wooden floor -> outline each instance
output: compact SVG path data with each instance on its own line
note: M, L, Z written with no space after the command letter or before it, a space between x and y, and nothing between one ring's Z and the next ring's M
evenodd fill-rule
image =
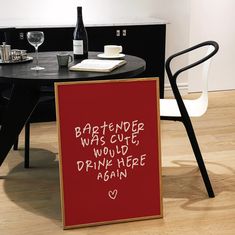
M162 144L163 186L163 197L164 219L159 219L125 223L70 230L63 231L61 221L58 164L57 157L58 153L56 127L54 123L33 124L31 130L31 169L23 169L23 134L20 139L20 151L11 151L0 169L0 235L57 235L61 234L94 235L160 235L176 234L182 235L187 234L192 235L196 234L207 235L235 235L235 91L209 93L210 102L208 112L201 118L193 119L193 123L216 196L213 200L208 198L183 126L179 123L165 121L161 123Z

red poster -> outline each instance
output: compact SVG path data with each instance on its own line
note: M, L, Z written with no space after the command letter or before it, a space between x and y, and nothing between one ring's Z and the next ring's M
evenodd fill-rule
M90 82L56 83L57 120L59 134L60 156L60 173L63 220L64 228L67 228L142 219L162 217L161 172L160 149L158 79L129 79L127 80L97 81Z

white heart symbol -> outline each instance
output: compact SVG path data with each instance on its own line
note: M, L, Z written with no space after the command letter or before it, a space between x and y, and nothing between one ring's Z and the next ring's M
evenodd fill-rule
M108 192L109 197L114 200L115 199L116 199L118 191L116 188L115 190L111 191Z

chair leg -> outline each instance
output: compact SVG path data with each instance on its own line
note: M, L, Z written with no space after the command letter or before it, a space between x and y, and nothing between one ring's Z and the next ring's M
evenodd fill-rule
M191 144L193 151L199 167L205 185L207 190L208 196L211 198L215 197L211 183L203 160L201 153L196 137L191 121L187 119L183 121L185 127Z
M30 140L30 122L28 122L30 121L26 122L25 127L25 147L24 166L25 168L29 168L29 156Z
M18 136L13 146L13 150L18 150L18 148L19 136Z

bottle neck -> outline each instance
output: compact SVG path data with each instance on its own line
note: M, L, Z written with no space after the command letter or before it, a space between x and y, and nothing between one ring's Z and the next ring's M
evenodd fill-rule
M83 22L82 11L82 7L77 7L77 24L80 24L78 25L83 26Z

